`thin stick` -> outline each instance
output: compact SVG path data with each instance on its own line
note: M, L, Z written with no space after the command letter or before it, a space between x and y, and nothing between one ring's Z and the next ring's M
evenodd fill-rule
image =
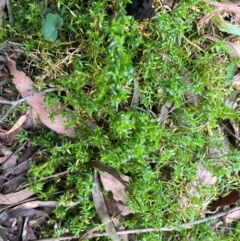
M70 172L68 169L67 171L59 172L61 173L54 174L50 176L44 177L46 178L42 178L38 180L37 179L37 183L51 179L62 176L69 173ZM32 184L26 184L20 187L22 188L22 189L30 186Z
M179 226L173 227L163 227L159 229L154 228L136 229L125 230L117 231L118 236L119 235L128 234L145 233L152 232L171 231L176 230L180 228L189 228L192 226L197 225L210 221L215 220L233 212L240 210L240 206L239 206L217 214L215 214L205 218L199 219L194 221L181 224ZM61 241L69 239L80 238L80 236L69 235L69 236L54 238L49 238L37 239L34 241ZM91 234L86 238L100 237L104 236L108 236L107 232L95 232Z
M9 114L12 110L14 108L21 103L26 101L30 99L31 98L41 95L46 94L44 93L52 92L58 90L55 88L50 88L37 92L35 92L18 100L11 101L4 99L0 99L0 104L4 104L11 105L11 107L7 110L5 114L0 117L0 122L4 122L3 121Z

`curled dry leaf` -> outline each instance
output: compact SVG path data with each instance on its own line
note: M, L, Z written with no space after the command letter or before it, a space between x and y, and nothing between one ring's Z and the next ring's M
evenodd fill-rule
M125 204L126 204L127 200L127 195L125 190L125 186L114 177L108 173L106 172L105 172L100 175L101 179L101 181L105 189L112 192L113 196L113 197L116 201L120 201ZM125 181L129 181L129 177L124 175L120 177Z
M6 145L10 145L16 138L17 134L19 134L21 131L21 127L27 119L29 112L28 110L27 113L21 116L13 126L10 130L6 131L2 130L0 132L0 141Z
M44 102L44 95L41 95L34 97L27 100L27 103L36 110L37 113L42 122L49 128L60 134L67 135L65 136L73 137L74 135L74 129L72 128L66 129L64 125L67 119L63 117L59 116L54 117L54 122L53 122L49 119L49 115L54 112L54 109L52 108L47 107ZM13 79L12 81L22 97L25 97L29 95L34 93L32 89L34 85L34 83L24 72L17 70L16 66L16 62L11 60L11 63L9 69L12 76L13 74Z
M21 116L18 120L13 126L10 130L9 130L4 134L10 134L14 132L20 128L26 120L28 116L29 112L28 110L26 113L26 114Z

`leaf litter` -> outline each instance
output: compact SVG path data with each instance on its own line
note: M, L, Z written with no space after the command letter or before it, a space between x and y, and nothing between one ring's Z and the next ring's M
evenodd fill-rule
M50 114L54 112L54 109L46 106L44 102L44 95L40 95L42 96L38 96L28 99L27 102L31 107L35 109L38 114L39 117L44 124L49 128L57 132L58 133L65 135L69 137L73 137L75 132L73 128L65 128L65 122L68 120L64 117L58 116L55 117L53 122L49 119ZM34 87L34 83L24 72L17 70L15 61L11 60L10 71L11 75L13 75L13 79L12 80L15 86L22 97L25 97L35 92L31 89Z

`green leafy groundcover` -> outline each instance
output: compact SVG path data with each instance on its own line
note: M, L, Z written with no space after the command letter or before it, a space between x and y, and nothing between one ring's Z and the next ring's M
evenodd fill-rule
M63 20L59 15L55 14L49 14L51 13L47 14L46 19L42 20L42 27L41 32L44 36L45 40L51 41L51 42L56 40L58 35L57 28L60 28L63 24Z
M96 160L116 169L119 173L131 176L130 187L133 192L129 197L128 207L134 211L134 215L121 221L126 229L133 228L176 226L183 222L198 219L201 215L199 211L205 202L224 186L228 189L231 178L236 171L236 166L230 163L224 164L220 170L216 170L206 154L206 148L213 144L208 134L210 129L213 134L217 128L219 119L228 117L239 119L238 115L222 104L226 94L223 90L225 86L226 64L219 61L223 52L220 44L207 43L203 52L196 47L203 39L193 27L193 22L199 12L194 9L201 8L200 1L180 1L177 7L169 13L162 9L152 20L134 21L131 16L126 16L125 7L128 1L65 1L59 0L51 4L27 2L23 7L18 0L12 5L16 13L16 27L15 34L25 38L26 53L30 59L37 52L38 59L34 61L34 66L41 72L36 79L36 84L42 87L49 85L58 87L62 90L61 101L75 112L73 116L65 113L68 117L67 126L74 126L76 130L76 137L73 141L60 137L51 132L44 132L34 136L32 142L43 147L41 152L44 162L32 163L29 175L33 191L46 200L58 199L59 204L54 212L63 223L56 235L61 235L66 229L77 235L100 224L91 199L93 170L84 164ZM187 184L195 178L196 162L200 162L221 181L221 186L199 188L199 198L192 198L190 206L182 208L177 198L188 195ZM171 235L179 240L191 239L198 240L207 236L215 240L222 240L221 232L213 236L207 223L198 227L169 234L161 233L139 234L139 240L169 240ZM58 65L62 68L56 78L42 78L55 71L51 66L58 61L61 54L63 60L71 51L71 47L79 50L72 58L72 63ZM166 123L160 124L158 120L161 108L167 102L173 103L175 116L170 114ZM191 91L200 98L197 106L186 104L185 93ZM39 182L40 179L65 170L70 172L62 178L53 179L49 182ZM135 79L139 87L139 104L131 105ZM50 95L47 102L50 106L59 99L56 95ZM186 77L185 72L191 79L191 84L187 85L182 84ZM86 123L94 123L98 126L92 129ZM71 207L71 203L79 200L79 205ZM182 124L175 119L176 114ZM60 26L64 30L57 32ZM237 161L238 155L232 156ZM201 129L196 127L203 125Z

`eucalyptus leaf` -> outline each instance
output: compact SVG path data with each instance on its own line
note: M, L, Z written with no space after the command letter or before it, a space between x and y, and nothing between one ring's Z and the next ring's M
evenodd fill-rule
M218 27L220 31L235 35L240 36L240 27L236 25L230 24L224 21L220 15L219 14L217 15L213 17L212 17L211 21Z
M57 28L60 28L63 24L63 19L57 14L53 14L49 13L43 21L42 19L42 27L41 32L44 36L45 40L53 42L54 41L57 39L58 33Z

